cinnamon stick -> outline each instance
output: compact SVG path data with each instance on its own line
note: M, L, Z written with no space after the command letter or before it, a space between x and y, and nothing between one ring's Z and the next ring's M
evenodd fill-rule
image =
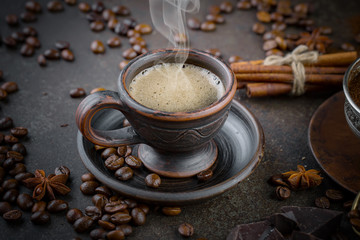
M238 81L254 82L277 83L292 83L293 81L293 74L273 73L245 73L243 74L235 74ZM304 82L316 85L326 85L341 86L342 84L343 79L343 75L331 74L312 74L306 76L306 81Z
M241 65L236 65L231 69L236 73L288 73L292 73L292 68L289 66L284 65L280 66L273 66L257 65L247 64L243 64ZM344 74L347 69L347 67L305 67L305 73L308 74Z
M257 97L276 96L290 94L292 90L292 85L284 83L248 83L246 87L246 93L249 98L252 97ZM317 91L325 89L324 86L314 85L306 85L304 89L308 92L314 91Z

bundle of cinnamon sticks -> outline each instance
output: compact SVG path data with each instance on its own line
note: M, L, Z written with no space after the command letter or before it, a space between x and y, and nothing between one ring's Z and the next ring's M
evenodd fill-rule
M248 97L255 97L274 96L288 94L292 92L293 74L290 66L267 66L263 65L263 60L254 60L256 61L237 62L230 65L235 74L238 82L238 88L245 88ZM309 65L305 65L305 70L306 76L305 87L306 91L317 91L325 89L340 89L342 85L343 75L351 63L355 61L357 57L357 51L353 51L351 52L345 52L320 55L316 63Z

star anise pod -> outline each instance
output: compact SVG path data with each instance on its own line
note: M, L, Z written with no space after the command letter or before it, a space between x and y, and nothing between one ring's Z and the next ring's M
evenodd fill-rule
M313 30L311 34L307 32L300 33L300 39L296 41L296 46L304 44L305 45L309 47L309 50L318 50L319 52L324 53L326 52L326 48L332 43L332 41L329 37L322 35L319 29L320 28L317 28Z
M46 177L45 172L42 170L36 170L35 173L35 177L24 180L25 185L29 188L33 189L33 198L37 200L41 200L45 195L46 191L51 199L55 199L55 196L54 191L62 195L65 195L71 191L71 189L65 185L66 181L67 181L68 175L64 174L61 174L57 175L51 174Z
M323 178L319 175L320 171L313 169L308 170L306 171L304 167L300 165L297 166L297 171L290 171L283 173L282 174L283 178L286 179L286 180L293 189L306 189L311 187L315 187L321 184Z

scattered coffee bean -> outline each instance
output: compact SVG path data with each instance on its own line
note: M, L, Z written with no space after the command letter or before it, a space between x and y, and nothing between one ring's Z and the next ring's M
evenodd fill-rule
M132 226L127 224L123 224L116 226L116 230L119 230L123 232L125 236L128 236L132 234L133 230L132 231Z
M152 174L147 175L145 179L145 182L148 187L157 188L159 187L161 183L161 179L160 176L154 173L150 173Z
M17 180L15 179L8 179L4 181L2 185L2 187L4 190L5 191L12 189L14 189L18 188L19 185Z
M39 202L35 202L33 206L31 212L32 210L32 214L33 213L40 211L44 211L46 210L47 202L43 201L37 201Z
M216 26L214 22L206 21L202 23L201 24L200 29L205 32L215 31L216 30Z
M7 37L6 37L2 40L3 42L6 46L6 47L11 48L15 48L17 44L16 40L10 36L9 36Z
M28 129L24 127L14 127L16 128L12 128L10 131L12 135L19 138L27 136L28 132Z
M129 43L132 45L138 44L139 45L143 47L146 47L146 43L144 39L141 37L132 37L129 39Z
M9 26L14 26L18 25L19 21L18 17L14 14L8 14L5 18L5 20Z
M100 225L103 229L108 230L114 230L116 226L112 223L108 221L98 220L99 227Z
M115 13L110 9L105 9L102 13L102 18L107 22L111 19L115 18Z
M14 151L9 151L6 153L6 157L8 158L12 158L16 161L14 162L22 162L24 158L24 157L21 153Z
M107 24L107 26L110 30L114 30L116 26L119 22L116 18L113 18L109 19L109 20Z
M101 209L96 206L87 206L85 209L85 214L90 217L95 221L97 221L101 218L102 214L102 213Z
M36 211L38 212L34 212L31 217L31 221L35 224L40 225L44 225L50 222L51 219L50 214L49 212L45 211Z
M257 33L258 34L265 34L263 33L267 30L266 29L265 25L264 25L260 23L255 23L252 28L253 32Z
M103 53L105 52L105 48L104 44L100 41L98 40L96 40L92 42L90 47L93 53L100 54L98 53Z
M25 164L21 163L16 163L14 167L9 171L9 175L15 177L15 175L20 174L18 173L26 172L26 168Z
M61 55L62 59L66 60L67 61L74 61L74 55L72 51L68 49L65 49L61 51Z
M113 194L111 189L106 186L100 186L96 188L95 191L98 194L102 194L108 197L109 197Z
M90 173L86 173L82 175L81 178L82 182L92 181L96 181L96 179L94 175Z
M57 199L50 201L47 206L47 210L51 213L56 213L68 210L68 203L65 201L60 199Z
M120 62L119 65L120 70L124 69L125 67L129 62L128 60L124 60Z
M142 35L149 34L152 32L152 27L150 25L143 23L139 24L135 27L135 30L141 33Z
M95 194L95 190L99 185L99 183L95 181L85 181L87 182L83 182L80 187L81 192L86 195L93 195Z
M354 51L355 49L354 45L353 45L350 43L344 43L341 45L341 49L345 51Z
M137 31L133 29L131 29L127 31L127 37L129 38L136 37L140 37L141 36L140 32Z
M7 212L10 211L11 211L12 207L11 206L8 202L2 201L4 202L0 202L0 214L2 215Z
M84 216L78 219L74 222L73 226L76 232L80 233L89 231L90 230L94 227L94 221L88 216Z
M93 3L91 7L92 11L93 11L97 13L101 13L105 10L105 6L103 2L101 1L95 1L97 2Z
M274 55L280 56L284 56L284 53L278 49L272 49L268 51L264 54L267 56Z
M86 17L89 22L98 21L103 21L103 19L101 15L94 12L91 12L87 14Z
M25 34L21 32L13 32L11 35L12 38L16 40L17 43L21 43L25 41Z
M220 7L221 12L226 13L231 13L233 10L233 4L229 1L225 1L221 3L219 7Z
M131 168L127 167L122 167L118 169L115 173L115 177L120 180L124 180L123 181L131 179L133 176L133 172Z
M149 213L150 209L148 205L142 203L138 203L140 204L137 204L137 207L143 210L144 213L147 214Z
M104 209L106 212L111 214L125 210L128 206L128 205L124 203L119 200L118 201L108 202L109 203L105 204Z
M72 98L77 98L84 97L86 94L85 90L82 88L74 88L76 89L71 89L69 93Z
M146 221L146 215L143 211L142 209L138 208L133 208L131 211L131 215L133 223L138 226L144 225Z
M65 0L65 4L66 3L71 6L75 5L77 0Z
M33 22L37 20L37 16L33 13L28 11L26 11L20 14L20 16L21 20L26 23Z
M117 5L117 6L112 7L112 11L117 15L122 16L126 16L130 15L130 10L125 6L121 5Z
M90 11L91 9L91 7L88 3L84 2L80 2L78 5L79 10L85 13Z
M110 221L110 219L111 215L109 214L104 214L101 218L102 221Z
M213 5L211 5L208 9L208 13L213 14L219 14L221 10L219 6Z
M6 135L4 138L5 142L11 145L19 142L18 138L15 137L11 135Z
M274 12L270 14L271 21L279 22L283 22L284 20L283 14L282 16L280 13Z
M354 228L356 228L359 232L360 230L360 218L352 218L351 217L350 222Z
M142 162L139 158L132 155L130 155L125 158L126 165L127 164L129 167L134 168L140 168L142 166Z
M319 27L319 30L320 34L328 35L332 34L332 28L327 26L321 26L323 27Z
M93 229L90 233L90 238L93 239L105 239L107 234L107 233L104 229L100 228L96 228L98 229Z
M351 209L353 204L353 200L350 200L343 203L343 208L346 210L350 210Z
M15 177L15 178L18 182L22 182L27 179L29 178L33 178L34 176L34 174L29 172L21 172L23 173L18 173Z
M62 166L55 168L55 175L66 174L64 175L70 176L70 172L71 173L69 168L65 166Z
M109 157L108 157L104 163L106 168L112 171L115 171L124 165L124 158L118 156L114 154Z
M284 186L277 186L275 191L276 195L276 197L280 200L285 200L289 198L291 194L291 190L288 188Z
M178 232L184 237L191 237L194 233L194 229L192 225L188 223L185 223L181 224L178 228Z
M273 30L284 31L286 28L287 27L285 23L283 22L276 22L272 24L272 28Z
M125 239L125 237L124 233L120 230L115 230L108 232L106 236L106 239L111 240L120 240Z
M103 31L105 29L105 25L103 21L97 20L92 22L91 21L90 26L91 30L96 32Z
M13 122L12 118L8 117L2 117L4 118L0 118L0 130L3 130L13 127ZM6 88L8 88L7 86L5 89L1 87L2 89L6 91Z
M282 50L286 50L287 48L287 44L285 40L281 37L280 36L276 36L275 38L275 42L276 42L278 47Z
M129 156L132 152L132 148L128 145L124 145L117 148L117 154L120 156L125 157Z
M105 205L109 202L108 197L103 194L95 194L92 198L92 202L94 205L95 206L99 208L99 209L103 209Z
M40 13L42 11L42 7L41 7L40 3L37 2L33 0L32 0L25 2L25 9L31 12L38 13Z
M3 165L2 165L4 169L8 171L8 170L12 169L15 165L15 163L16 163L14 159L10 158L6 159L3 163Z
M327 197L331 200L335 201L339 201L343 199L344 197L343 193L341 191L333 189L328 189L327 191L326 189L325 195L326 193L326 197Z
M124 212L118 212L116 213L112 215L111 214L110 221L113 223L117 225L120 224L125 224L131 221L132 218L128 213Z
M32 36L35 37L37 36L37 32L35 28L28 26L26 27L24 27L23 32L26 37Z
M41 54L37 57L37 61L40 66L46 66L46 59L44 55L42 54Z
M17 200L17 204L21 210L25 210L23 211L29 210L33 207L34 203L32 198L29 194L25 193L22 193L18 195Z
M207 15L206 15L205 19L207 20L205 21L215 22L213 23L221 24L225 23L225 19L222 15L218 14L217 15L213 14L209 14Z
M114 28L113 31L117 34L121 36L127 36L127 32L129 31L129 27L123 23L117 23Z
M58 50L54 49L49 49L45 50L44 54L45 58L51 60L55 60L60 59L60 52Z
M20 50L21 55L27 57L28 57L32 56L35 52L34 47L28 44L23 44Z
M75 209L70 209L66 214L66 218L68 222L72 224L77 220L84 216L82 212L81 211L81 210L74 208Z
M258 20L265 23L269 23L271 20L270 14L268 12L264 11L261 11L257 12L256 16Z
M69 49L70 47L70 43L66 41L56 41L55 43L55 47L59 50Z
M108 38L107 45L112 48L119 47L121 46L121 41L119 37L113 37L109 39Z
M199 30L201 26L201 23L199 19L197 18L189 18L187 21L187 26L191 29L195 30Z
M180 214L181 212L181 208L179 207L163 207L162 209L162 213L168 216L175 216Z
M240 10L247 10L252 8L250 7L252 7L250 2L248 1L239 1L237 4L237 8Z
M60 1L54 0L55 1L51 1L47 3L47 9L51 12L59 12L64 10L62 3Z
M268 40L264 42L263 46L263 50L266 51L273 49L277 47L277 44L275 40Z
M22 212L19 210L11 210L3 214L3 219L7 221L8 222L16 222L20 220L22 216Z
M106 159L111 156L111 155L116 154L116 148L107 148L102 152L101 157L102 159Z
M132 18L125 18L122 22L123 24L129 27L129 29L133 29L138 25L136 20Z
M4 90L8 93L12 93L17 91L18 90L18 86L16 82L10 81L8 82L6 82L1 85L0 88ZM1 121L0 119L0 123L1 125Z
M230 56L228 60L228 61L230 64L233 63L242 61L244 59L242 57L235 55L231 56Z
M207 52L217 57L221 57L221 53L219 49L215 48L210 48L212 49L206 49L205 52Z

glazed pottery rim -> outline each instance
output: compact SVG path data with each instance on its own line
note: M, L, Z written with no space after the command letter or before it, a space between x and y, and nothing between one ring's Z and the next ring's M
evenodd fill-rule
M252 157L242 169L233 176L219 183L203 189L183 192L151 192L151 190L141 189L135 189L125 183L115 179L101 172L98 168L90 159L87 155L84 146L84 138L80 132L78 131L77 141L79 154L82 161L87 170L93 174L100 182L121 193L134 198L147 202L161 203L166 205L169 202L173 204L188 204L203 200L209 199L219 195L235 187L240 182L247 178L254 171L261 161L264 155L265 139L263 129L260 123L250 110L236 100L231 103L236 105L248 116L253 127L254 132L257 137L257 146ZM213 189L218 189L218 191L214 193ZM118 186L121 185L121 190Z
M356 110L357 114L360 114L360 108L353 100L350 95L348 86L350 79L349 80L351 72L353 71L355 67L360 68L360 58L359 58L352 63L346 71L344 75L343 82L343 92L344 90L346 100L350 103L351 107ZM357 74L360 74L360 70L359 73Z
M158 49L150 51L137 57L129 62L120 73L118 80L118 88L121 100L125 102L133 111L150 118L168 121L188 121L203 118L214 114L220 111L230 104L236 93L237 85L235 75L228 64L221 59L209 53L196 49L187 49L166 48L162 49ZM226 74L229 79L229 82L226 86L224 83L225 91L223 96L219 99L208 106L199 110L187 112L169 112L152 109L145 106L136 101L129 93L125 83L129 68L135 63L141 59L147 59L149 56L157 54L170 54L177 52L186 52L190 55L191 54L203 55L205 63L207 59L212 59L218 63ZM125 97L121 96L125 93Z

